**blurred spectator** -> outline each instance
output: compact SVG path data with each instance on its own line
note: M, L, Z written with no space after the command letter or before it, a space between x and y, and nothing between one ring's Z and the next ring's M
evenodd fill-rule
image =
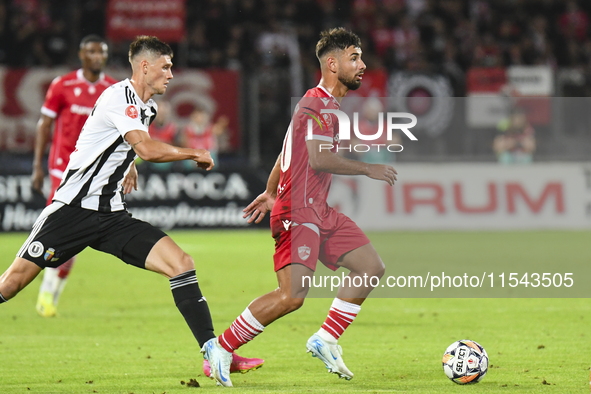
M534 134L534 130L527 119L527 114L522 110L516 107L512 112L508 118L500 122L498 126L499 133L493 143L493 149L497 156L499 163L506 164L528 164L532 162L533 158L533 154L536 148L536 144Z
M149 134L152 139L167 143L173 145L179 145L177 135L177 126L171 119L171 106L169 102L164 99L157 101L158 107L157 113L155 119L149 127ZM147 162L151 168L161 171L165 171L171 168L174 163L172 162L161 163Z
M359 116L358 123L359 132L363 135L371 136L376 134L380 127L380 113L382 113L381 119L382 134L378 139L370 141L364 141L358 138L352 133L350 144L351 148L351 152L348 151L349 148L343 149L347 157L357 160L369 163L386 163L395 161L395 153L388 151L387 146L401 143L401 137L396 130L392 136L392 140L387 140L387 127L386 129L387 120L384 114L384 105L381 98L371 97L364 99ZM369 151L365 152L366 148L361 146L370 145ZM360 145L356 151L355 147L356 145ZM379 148L374 145L381 145ZM395 150L393 146L390 150Z
M170 102L163 100L157 102L158 106L158 111L154 120L149 128L149 133L151 138L160 141L173 145L177 145L177 126L171 119L171 107Z
M230 120L225 116L221 116L214 122L212 123L211 114L201 108L195 108L191 114L189 123L183 128L180 136L181 142L181 146L196 149L205 149L209 151L216 165L220 165L217 161L220 148L220 144L224 149L227 145L224 138L227 137L227 128Z

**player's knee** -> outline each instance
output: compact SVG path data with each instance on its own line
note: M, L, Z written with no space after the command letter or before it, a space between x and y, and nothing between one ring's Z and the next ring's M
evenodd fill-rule
M304 298L293 298L292 299L291 294L282 294L281 301L284 311L284 313L289 313L295 311L300 308L301 308L304 303Z
M180 275L181 274L188 271L195 269L195 266L193 258L188 254L183 252L178 261L175 265L174 270L175 271L172 276Z
M381 259L379 259L372 265L371 272L371 276L375 276L376 277L381 278L384 276L385 272L385 266Z

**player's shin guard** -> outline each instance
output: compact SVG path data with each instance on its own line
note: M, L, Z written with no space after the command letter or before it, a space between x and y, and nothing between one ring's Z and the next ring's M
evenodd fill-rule
M0 292L0 304L5 303L3 302L7 302L7 301Z
M338 340L345 330L354 320L361 309L360 305L350 303L337 298L335 298L332 304L328 315L324 323L318 333L324 340L331 341ZM327 336L329 333L331 337Z
M170 279L171 290L177 307L183 316L198 342L200 347L203 347L204 343L210 339L215 337L212 320L206 300L202 295L195 274L195 270L191 270Z
M220 345L227 351L232 352L244 344L252 340L264 330L264 326L255 318L247 307L245 310L219 338Z

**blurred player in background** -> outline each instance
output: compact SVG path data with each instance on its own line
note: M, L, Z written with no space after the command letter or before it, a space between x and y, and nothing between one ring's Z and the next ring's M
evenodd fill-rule
M34 189L41 192L44 180L43 159L47 144L51 141L48 166L51 183L51 190L46 205L51 203L55 192L58 187L82 129L98 98L106 88L115 83L114 79L103 73L108 56L108 46L102 38L96 35L88 35L81 40L79 54L83 68L54 79L49 88L41 112L41 117L37 125L32 180ZM76 256L56 268L46 268L40 289L36 306L37 312L42 316L47 317L56 316L58 301Z
M384 264L367 237L354 222L328 205L327 200L332 174L362 175L394 185L397 173L391 165L365 163L348 159L336 154L336 147L339 143L338 120L334 114L321 113L322 109L340 109L340 102L347 92L360 87L365 65L361 58L361 43L359 37L346 29L339 28L323 32L316 48L316 53L321 65L322 78L318 86L309 90L296 107L284 141L283 149L269 177L266 191L257 197L244 211L250 222L260 222L266 213L271 210L271 228L275 243L274 265L279 285L277 289L254 300L220 337L215 345L228 354L256 337L265 327L279 318L300 308L309 289L310 281L304 283L303 278L312 278L318 260L332 270L342 267L348 269L351 282L340 287L330 309L328 316L317 333L313 334L307 341L307 350L323 361L330 372L348 380L354 375L345 365L337 341L359 312L363 302L373 289L372 285L359 287L351 286L364 276L382 278L385 269ZM312 126L312 136L308 135L308 124ZM222 364L222 377L228 373Z

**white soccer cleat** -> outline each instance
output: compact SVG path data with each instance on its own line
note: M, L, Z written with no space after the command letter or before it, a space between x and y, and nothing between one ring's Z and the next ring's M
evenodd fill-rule
M330 373L336 374L341 378L348 380L352 379L354 375L346 366L341 356L342 354L342 348L336 342L330 343L321 338L318 334L314 334L307 340L307 352L312 353L312 356L318 358L323 361Z
M230 368L232 361L232 354L224 349L219 343L217 338L212 338L205 343L201 351L204 355L204 358L209 362L211 369L211 377L215 378L218 384L227 387L233 387L230 377Z

